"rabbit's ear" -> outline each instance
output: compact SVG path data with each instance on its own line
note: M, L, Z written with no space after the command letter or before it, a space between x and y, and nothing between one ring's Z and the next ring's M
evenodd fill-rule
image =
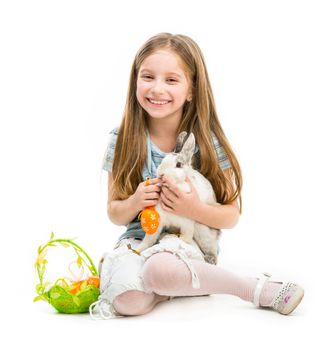
M185 163L190 164L191 164L191 160L194 153L195 147L195 138L193 133L190 133L190 134L184 144L180 153L181 153Z
M185 138L187 134L187 132L186 131L182 131L178 136L176 142L175 153L179 153L181 151Z

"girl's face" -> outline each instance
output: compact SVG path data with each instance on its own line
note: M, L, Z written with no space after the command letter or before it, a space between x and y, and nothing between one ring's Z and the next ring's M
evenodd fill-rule
M144 110L154 119L173 118L180 120L182 115L183 106L186 100L191 99L190 88L190 84L183 68L182 69L180 58L172 52L167 50L159 50L147 57L143 62L140 67L137 79L137 89L136 94L138 101Z

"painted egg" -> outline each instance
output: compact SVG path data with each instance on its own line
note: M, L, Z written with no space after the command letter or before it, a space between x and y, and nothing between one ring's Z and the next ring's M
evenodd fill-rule
M152 207L148 207L143 210L140 214L141 218L140 222L142 227L146 234L153 234L157 231L159 224L159 213Z

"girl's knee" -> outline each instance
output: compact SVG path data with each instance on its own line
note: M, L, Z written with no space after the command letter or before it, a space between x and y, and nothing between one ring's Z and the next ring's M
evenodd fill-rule
M132 290L122 293L115 298L113 302L113 306L117 313L121 315L128 316L132 316L141 315L146 313L150 311L154 305L154 296L155 295L136 290Z
M165 291L169 290L171 286L174 286L179 283L185 283L184 279L188 278L186 270L184 274L184 262L177 257L170 253L166 252L162 252L153 255L144 263L142 275L145 288L147 291L154 292L158 294L164 294Z

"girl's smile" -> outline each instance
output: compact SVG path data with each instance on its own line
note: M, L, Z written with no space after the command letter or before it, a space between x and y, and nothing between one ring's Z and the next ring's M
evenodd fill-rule
M183 68L179 57L174 53L166 49L156 51L147 57L142 63L140 67L137 79L137 91L136 93L138 101L142 108L148 113L151 118L173 118L180 119L182 115L183 106L186 100L190 98L190 85L186 74Z
M160 100L148 98L147 99L150 103L156 107L160 107L165 105L171 102L172 101L166 100Z

